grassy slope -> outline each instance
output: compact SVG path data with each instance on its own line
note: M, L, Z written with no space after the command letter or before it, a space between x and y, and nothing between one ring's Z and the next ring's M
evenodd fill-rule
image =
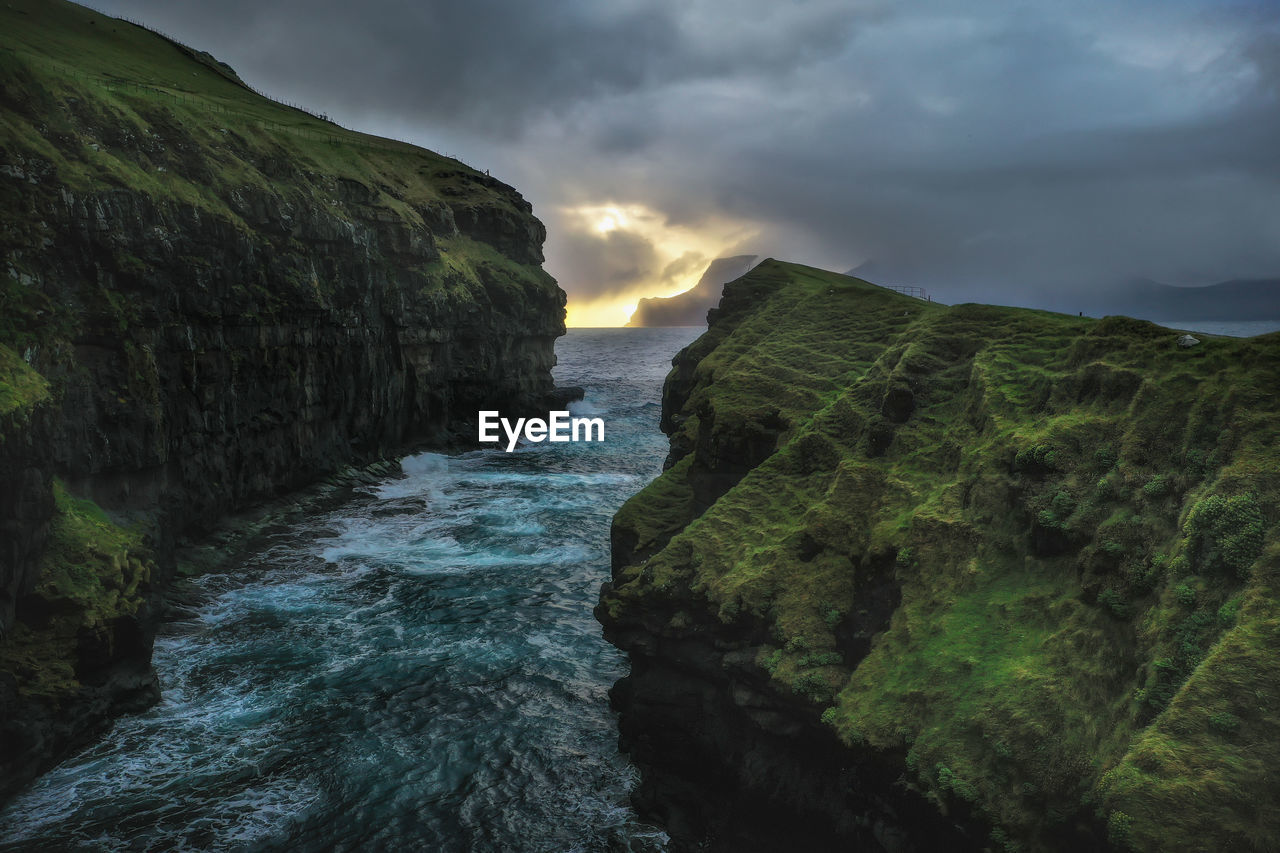
M0 147L10 154L31 153L52 163L57 184L79 192L131 187L159 199L188 203L247 232L252 230L224 201L244 186L267 190L299 205L336 205L314 182L296 180L299 173L356 181L374 190L368 203L416 228L423 225L423 210L477 206L523 215L504 192L467 165L418 147L351 131L255 94L215 62L143 29L62 0L15 0L0 7L0 32L4 32L0 61L6 108L0 115ZM439 269L423 270L450 288L480 287L479 266L492 266L506 278L553 287L543 271L518 264L464 237L439 239Z
M1085 319L1008 307L927 305L836 274L769 261L735 287L764 287L758 308L727 334L713 332L693 347L702 356L683 429L696 432L707 419L745 429L774 411L790 424L775 453L643 564L626 569L625 584L605 603L613 614L679 608L701 599L719 620L768 630L757 659L782 689L806 695L849 745L903 753L906 780L947 806L959 799L973 805L997 826L994 840L1012 849L1041 847L1082 814L1107 821L1113 842L1145 849L1273 849L1280 839L1275 768L1280 760L1280 621L1275 614L1280 545L1273 522L1280 508L1280 334L1244 340L1211 338L1192 350L1177 349L1175 332L1129 318ZM623 507L616 523L651 545L674 527L688 493L686 460ZM870 592L888 576L901 587L901 603L857 666L838 649L837 634L875 608ZM914 397L914 412L900 419L904 388Z
M351 131L253 93L229 72L150 31L62 0L15 0L0 7L0 23L5 33L6 61L31 68L56 96L75 95L78 88L105 107L135 119L139 130L148 128L139 111L160 103L171 110L175 118L206 127L208 141L215 142L224 129L283 146L303 163L333 176L398 178L424 198L439 198L442 191L476 189L463 181L450 180L474 171L457 161L414 146ZM154 185L217 207L219 185L186 184L167 176L151 175ZM85 171L97 165L105 169L130 167L127 163L112 164L111 151L102 151L87 164L70 160L52 146L45 148L68 173L59 177L95 177ZM172 96L166 97L125 86L107 86L112 80L142 84ZM241 178L266 180L251 168ZM135 172L134 179L149 177Z

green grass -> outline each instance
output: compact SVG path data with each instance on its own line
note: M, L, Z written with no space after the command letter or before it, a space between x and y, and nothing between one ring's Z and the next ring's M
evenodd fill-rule
M659 477L649 484L640 494L621 509L614 520L614 528L629 535L628 550L637 555L650 555L685 526L694 513L694 497L685 476L692 458L688 457L677 463L670 476Z
M515 217L528 215L506 190L459 161L407 144L351 131L255 94L215 62L149 31L61 0L16 0L0 7L0 28L7 34L0 60L4 83L0 91L0 142L11 154L49 164L53 172L38 182L47 191L64 188L87 193L113 187L143 192L155 199L192 205L249 233L255 229L227 200L247 188L275 194L291 203L328 209L344 181L359 183L369 195L359 203L378 207L410 228L419 228L445 211L479 207ZM38 242L35 223L25 243Z
M7 347L0 345L0 418L11 418L17 413L27 412L36 405L50 398L48 382L34 370L16 353ZM4 437L0 433L0 441Z
M65 373L67 345L89 321L123 336L137 319L137 304L118 292L127 282L147 282L150 287L183 286L171 273L177 263L194 274L211 276L209 257L169 258L159 244L98 246L96 262L105 274L92 281L48 279L47 246L62 236L47 213L79 202L92 210L104 193L123 191L144 217L152 206L159 221L201 219L200 226L228 245L252 245L265 274L245 277L225 301L253 322L331 308L347 283L327 274L306 246L260 221L262 216L303 211L331 213L321 226L340 230L376 220L385 236L368 260L404 286L410 298L480 307L509 316L526 317L530 306L561 297L553 279L529 259L514 258L453 225L478 219L519 228L536 226L525 203L512 190L456 160L407 144L350 131L255 94L214 61L146 30L61 0L19 0L0 6L0 24L8 50L0 50L0 145L22 178L0 180L0 205L12 212L0 242L11 268L0 282L0 342L20 352L37 345ZM398 244L420 246L414 263L387 256Z
M80 685L76 675L77 650L86 632L111 635L115 619L136 615L144 603L153 567L149 552L139 533L116 526L95 503L71 496L60 482L54 481L55 510L47 546L39 567L39 580L34 593L44 601L46 611L38 621L19 621L0 647L0 670L15 674L22 695L57 703Z
M1280 795L1270 769L1280 760L1280 740L1246 739L1280 722L1280 713L1259 710L1274 695L1275 599L1270 586L1280 500L1280 334L1244 340L1211 337L1194 350L1177 350L1175 332L1129 318L1094 320L1012 308L927 305L839 275L768 261L725 294L748 305L690 348L691 360L672 374L694 377L675 444L696 450L622 508L614 535L666 546L622 573L605 607L613 619L701 607L712 617L761 636L757 660L782 691L805 694L852 747L904 755L906 781L941 804L969 801L1010 845L1041 848L1083 818L1109 824L1141 849L1214 849L1214 837L1241 839L1242 849L1269 849L1280 842L1273 819L1255 805ZM763 422L780 423L774 452L696 519L681 501L699 476L760 437ZM843 615L876 608L870 592L889 576L902 594L862 659L831 664ZM1199 781L1204 792L1212 806L1191 806ZM1154 754L1178 756L1153 771ZM1161 820L1167 809L1186 819Z

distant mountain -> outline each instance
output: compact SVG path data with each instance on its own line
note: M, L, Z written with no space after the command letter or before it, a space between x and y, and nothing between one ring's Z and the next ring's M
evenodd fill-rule
M1091 316L1124 315L1156 321L1195 321L1280 320L1280 278L1232 280L1206 286L1184 287L1167 285L1150 279L1134 278L1100 288L1092 288L1028 291L1009 303L1071 313L1079 311ZM919 283L901 272L872 259L850 270L846 274L883 286L891 287ZM952 298L990 300L991 294L952 293Z
M742 255L716 259L710 263L697 285L689 290L672 297L642 298L627 325L633 327L693 326L705 325L707 312L718 304L724 284L743 275L751 269L756 259L757 255Z
M1280 279L1233 280L1202 287L1176 287L1145 279L1133 279L1107 292L1087 295L1081 301L1086 314L1121 314L1153 320L1261 320L1280 319Z

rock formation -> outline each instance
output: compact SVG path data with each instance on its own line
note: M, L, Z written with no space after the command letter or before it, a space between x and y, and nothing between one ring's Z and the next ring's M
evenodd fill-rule
M564 332L564 294L541 268L544 229L516 190L451 159L404 144L354 133L251 93L233 74L146 30L58 0L22 0L0 10L0 25L14 49L1 51L0 132L0 485L0 795L11 792L52 761L103 729L115 714L144 707L158 695L150 657L154 609L172 571L176 537L206 530L219 516L295 489L352 462L370 461L420 442L442 440L479 409L533 410L552 392L553 340Z
M834 273L767 260L727 288L705 334L678 355L664 391L662 426L672 441L666 472L618 511L613 526L613 575L596 610L609 639L631 655L632 673L613 689L623 744L643 773L635 804L670 828L676 850L867 849L905 850L1274 849L1280 842L1274 768L1280 757L1279 533L1280 333L1249 339L1213 338L1180 349L1176 332L1130 318L1089 319L1014 308L925 303Z

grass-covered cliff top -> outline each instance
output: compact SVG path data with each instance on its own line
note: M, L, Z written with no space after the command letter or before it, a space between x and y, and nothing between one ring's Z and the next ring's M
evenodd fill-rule
M16 352L0 344L0 424L7 417L20 416L37 405L49 399L49 387L47 381L35 371ZM3 431L0 429L0 440L3 440Z
M133 24L60 0L15 0L0 7L0 206L24 218L7 224L0 246L12 257L7 272L20 278L39 269L37 249L47 237L44 210L56 207L102 215L94 199L117 190L196 214L217 228L232 226L222 241L260 240L264 229L286 245L299 221L329 214L339 223L358 219L397 227L403 245L379 247L384 251L440 252L437 261L405 262L409 272L462 299L500 282L512 306L525 304L521 293L555 291L554 281L540 269L543 228L513 188L458 161L409 144L358 133L256 93L216 59ZM300 294L313 287L319 297L338 286L321 278L296 283ZM137 258L120 257L117 264L125 272L142 270ZM337 223L333 239L341 239L343 226Z
M563 294L541 266L544 229L515 189L454 159L409 144L358 133L258 94L216 59L143 28L62 0L15 0L0 5L0 253L0 346L39 357L26 359L49 378L55 393L74 356L72 342L84 337L120 339L130 361L146 361L148 353L128 334L145 316L195 310L210 321L266 326L321 314L346 323L353 311L421 324L423 316L493 314L555 334ZM11 360L0 364L0 407L26 394Z
M298 167L380 186L389 198L411 202L444 199L508 204L507 189L456 160L404 143L359 133L257 94L230 69L209 55L171 41L147 29L62 0L14 0L0 7L0 27L5 34L0 60L4 68L6 113L0 134L8 142L20 140L54 161L64 184L90 186L101 180L162 191L214 209L221 205L218 189L238 182L269 183L272 177L234 155L232 141L294 159ZM209 174L187 175L131 167L111 150L141 141L131 137L169 137L176 123L202 126L194 141L210 144L223 154ZM79 127L67 128L82 138L84 147L71 151L23 120L34 117L49 121L53 101L71 102ZM108 109L114 121L95 138L86 132L94 117L104 117Z
M1122 849L1268 850L1280 845L1280 652L1280 394L1280 333L1245 340L1213 337L1181 350L1176 331L1128 318L1087 319L999 306L928 304L840 275L770 260L727 288L721 316L679 359L667 386L674 448L688 454L618 513L614 541L634 544L636 556L604 603L610 621L649 623L663 613L672 632L716 624L758 638L757 662L781 692L805 698L849 746L900 756L905 782L947 809L973 810L996 827L992 842L1011 850L1068 847L1093 831ZM778 448L694 519L709 477L766 438Z
M75 661L85 648L111 645L111 625L128 621L145 606L149 535L114 525L99 509L50 484L55 472L80 488L95 475L145 478L163 462L191 483L164 482L165 496L206 492L223 508L337 463L356 444L364 454L416 432L379 426L389 411L424 420L445 411L450 379L478 384L491 364L452 364L436 343L489 330L537 339L528 357L531 388L543 381L553 336L563 330L563 293L541 268L543 228L515 189L456 160L401 142L361 134L262 96L216 59L145 29L62 0L11 0L0 5L0 378L0 462L16 499L5 503L3 525L21 535L0 561L0 583L8 612L0 622L0 674L15 673L19 692L55 701L81 682ZM279 463L269 473L236 471L244 488L236 494L226 474L201 483L196 459L260 437L303 407L269 399L255 384L264 375L336 424L299 432L291 447L245 458ZM399 385L345 389L345 400L315 399L337 386L324 372L350 369L350 379L383 374L382 358ZM298 351L346 336L355 342L352 356L307 360ZM499 365L518 375L523 349L498 340ZM202 409L204 430L184 428L192 408ZM243 371L241 362L263 352L268 362ZM403 354L400 340L421 348ZM105 496L104 508L124 511Z

